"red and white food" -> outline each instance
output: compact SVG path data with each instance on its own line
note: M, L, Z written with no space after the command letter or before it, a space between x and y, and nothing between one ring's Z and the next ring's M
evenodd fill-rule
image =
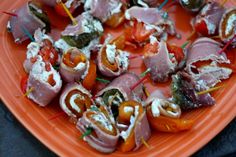
M218 33L220 21L225 11L225 10L224 6L222 6L217 2L208 2L208 3L204 5L204 6L192 22L193 27L195 31L204 36L210 36L217 35Z
M70 83L66 85L61 94L59 102L60 102L60 106L62 109L68 116L73 118L76 119L80 118L86 110L90 108L93 104L92 96L91 93L80 84L76 83Z
M29 74L29 77L27 83L27 91L32 90L27 95L28 98L32 100L40 106L44 107L49 104L52 100L52 99L56 97L60 90L62 86L62 82L61 78L59 74L50 64L51 63L46 63L41 60L37 60L33 65L31 70Z
M86 132L86 130L91 129L92 133L84 137L84 140L93 148L103 153L112 153L117 147L119 136L119 130L118 130L107 116L106 111L105 113L101 111L95 111L89 110L85 112L84 112L82 117L78 120L77 124L77 128L79 129L82 134Z

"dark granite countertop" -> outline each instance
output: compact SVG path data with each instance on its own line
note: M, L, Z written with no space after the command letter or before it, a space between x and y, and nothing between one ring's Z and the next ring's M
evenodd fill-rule
M57 156L52 152L32 135L29 131L24 128L14 117L5 106L4 104L0 103L1 107L0 108L0 157L18 157L22 156L27 157L52 157ZM193 155L195 157L221 157L225 156L230 157L236 157L236 119L234 119L226 128L206 145Z

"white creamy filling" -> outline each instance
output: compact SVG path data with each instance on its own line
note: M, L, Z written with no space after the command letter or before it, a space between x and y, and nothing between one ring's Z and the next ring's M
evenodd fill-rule
M118 58L119 66L120 66L124 69L127 69L129 64L129 58L128 60L129 53L126 52L121 50L118 50L119 54L117 57Z
M233 14L228 18L225 32L226 37L227 36L228 36L231 30L234 29L235 25L236 27L236 14Z
M76 94L72 95L70 99L70 103L71 107L79 113L81 112L81 110L77 104L76 105L75 100L79 97L83 97L79 94Z
M150 8L149 7L146 3L141 0L138 0L137 3L142 6L146 8Z
M216 25L215 25L211 23L206 19L204 20L207 26L208 32L208 34L214 34L216 29Z
M159 99L156 99L152 102L151 107L152 115L155 117L159 117L160 116L160 112L159 108L160 104L161 103Z
M27 49L26 55L27 59L29 59L37 56L39 51L40 51L40 45L39 44L35 42L31 42L27 47L28 51Z
M74 70L78 70L76 71L82 70L86 68L86 64L82 62L79 63L79 65L78 63L76 67L74 67Z
M150 42L153 46L155 43L159 43L158 42L157 38L152 35L151 35L149 39L150 39Z
M72 4L74 0L67 0L67 3L66 1L65 5L68 9L71 8Z
M133 112L133 107L129 106L125 106L124 109L125 114L126 113Z
M86 64L86 69L84 73L81 77L83 79L87 76L90 66L89 61L87 61Z
M71 46L66 43L67 42L62 39L59 39L59 40L55 42L55 47L63 51L63 53L67 51L67 50L71 48Z
M41 42L46 39L48 39L52 44L54 42L52 38L46 34L45 35L45 31L40 30L42 29L37 29L34 34L35 41L41 45L41 47L43 43Z
M114 6L115 8L111 10L111 15L113 15L113 14L121 12L122 3L119 3L117 6L117 3L114 3ZM115 5L116 5L116 6L115 7Z
M106 54L108 61L112 64L116 63L115 62L116 52L116 47L117 46L108 44L107 46L106 44Z
M126 140L129 136L131 132L135 125L135 123L138 117L139 112L138 109L139 111L139 106L135 106L135 111L134 116L131 116L130 120L130 124L127 130L126 131L122 131L120 134L121 137L126 141Z
M85 0L84 4L84 8L85 10L89 10L91 5L92 5L93 0Z
M92 115L92 118L96 121L100 123L103 127L110 131L113 131L113 127L109 121L103 113L98 113L100 114L96 114Z

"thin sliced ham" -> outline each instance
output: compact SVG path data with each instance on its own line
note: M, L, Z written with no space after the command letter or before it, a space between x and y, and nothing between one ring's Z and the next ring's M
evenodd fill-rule
M90 14L98 19L102 22L105 22L108 18L112 16L113 14L118 13L121 11L122 3L120 0L86 0L84 6L85 10L88 10Z
M192 70L192 68L197 68L193 64L200 61L206 61L210 60L219 63L230 63L230 62L227 58L225 53L224 52L220 54L219 51L220 53L222 44L218 42L209 38L203 37L201 38L199 38L195 41L193 43L189 48L187 53L186 70L189 73L193 76L195 75Z
M110 90L115 89L119 90L120 92L123 96L126 101L129 100L135 100L139 101L143 99L144 94L142 89L143 85L142 83L137 86L132 92L131 87L137 83L140 79L136 74L132 73L126 73L116 78L106 87L99 92L97 92L99 93L95 96L98 97L102 96L105 92Z
M156 54L149 55L144 57L144 62L146 67L151 69L151 77L153 81L158 82L164 82L168 80L169 74L170 74L176 70L177 64L172 62L170 59L169 53L167 47L166 42L162 40L159 44L159 47Z
M30 5L35 7L42 11L41 9L35 6L32 2L28 2L14 12L17 16L12 16L8 24L8 29L12 34L16 43L21 43L26 40L29 39L28 35L25 33L26 31L32 35L38 28L42 29L46 27L46 24L37 17L31 12L29 7ZM22 18L23 17L25 18Z
M90 108L93 103L92 96L90 92L84 88L81 84L75 83L70 83L66 85L61 94L59 102L62 109L68 116L76 119L81 117L83 113L83 112ZM80 104L79 104L76 102L80 102Z
M78 120L77 124L77 128L79 129L81 133L84 133L85 132L87 128L91 128L96 135L95 137L93 134L91 134L89 135L84 137L84 139L90 146L99 151L103 153L112 153L116 148L116 146L118 142L119 136L119 132L118 130L106 116L103 112L99 111L88 111L84 112L82 117ZM101 123L97 123L98 120ZM97 125L100 124L100 126Z
M129 61L128 58L129 54L126 52L118 49L113 45L105 44L100 50L98 53L97 59L98 63L98 67L101 73L105 76L112 77L116 77L120 75L128 70ZM103 59L102 61L103 56L102 56L104 52L103 51L107 52L106 53L106 58L107 58L109 63L112 64L117 64L118 68L117 71L113 71L107 67L107 66L103 64ZM110 60L112 61L109 61Z
M135 6L127 10L126 9L125 16L127 20L129 20L136 19L137 21L145 23L147 26L147 28L152 27L150 28L154 28L157 30L157 34L161 35L166 32L171 35L176 35L176 31L172 20L165 18L164 17L165 12L162 11L155 8L143 8Z
M64 81L69 82L74 82L79 81L85 77L88 71L89 67L89 61L87 58L85 62L79 62L75 67L71 67L66 64L65 65L64 59L66 54L67 56L67 53L70 53L72 57L75 56L75 57L79 55L84 56L84 54L76 48L70 48L64 53L62 57L62 61L60 65L59 71Z
M60 90L62 86L62 82L59 73L55 70L53 68L49 63L49 66L50 70L46 69L46 64L42 61L38 60L33 66L31 71L30 72L27 85L27 91L31 90L27 97L32 100L40 106L44 107L49 104L52 100L52 99L56 97ZM52 84L50 84L49 79L51 75L54 83Z

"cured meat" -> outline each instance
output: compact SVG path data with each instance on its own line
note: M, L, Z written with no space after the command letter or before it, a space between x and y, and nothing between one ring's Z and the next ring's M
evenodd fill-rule
M60 105L63 110L69 117L76 118L76 119L81 117L86 110L90 108L93 104L92 96L90 92L86 90L83 86L77 83L70 83L68 84L67 84L62 93L59 100L60 104Z
M177 63L173 63L170 58L169 52L168 52L166 43L165 41L161 41L159 44L159 49L158 47L157 53L145 56L144 58L144 62L147 68L150 68L151 72L150 70L152 80L156 82L163 82L167 81L168 78L170 73L174 72L177 66Z
M87 129L91 129L92 130L92 134L85 136L84 139L91 147L101 152L105 153L109 153L113 152L116 148L117 143L119 138L119 133L118 129L114 126L106 115L106 114L100 111L86 111L85 113L84 111L82 118L79 119L77 124L77 128L79 129L81 133L85 133Z
M34 35L35 41L30 43L27 47L26 60L25 60L23 65L26 72L29 73L32 68L32 66L37 60L41 59L45 62L48 62L52 64L52 66L58 65L60 61L60 57L57 51L54 47L54 43L53 39L49 36L47 35L39 29L37 29Z
M38 60L32 67L32 69L30 72L27 85L27 91L31 91L27 96L28 98L32 100L40 106L44 107L49 104L54 97L58 94L61 88L62 84L62 82L59 73L55 70L53 68L50 64L47 64L42 61Z
M143 8L135 6L127 10L126 9L125 16L127 20L130 20L135 19L140 22L142 22L146 24L146 28L148 29L152 28L156 29L158 36L162 35L163 37L166 32L171 35L176 35L176 31L173 23L174 22L167 18L165 18L165 12L162 11L155 8Z
M47 30L48 32L50 29L50 25L46 15L40 8L31 2L28 2L20 8L15 11L14 14L18 15L16 16L12 16L8 23L8 29L12 34L16 43L21 43L26 40L30 38L29 37L27 34L27 33L34 34L34 33L38 28Z
M111 90L116 90L121 93L121 94L125 101L129 100L135 100L140 101L144 95L142 88L143 84L138 85L132 92L131 87L136 84L139 80L139 78L136 74L130 73L126 73L116 78L106 87L102 90L96 95L97 99L100 97L100 98L107 92Z
M200 84L196 84L196 83L192 78L190 75L185 72L178 72L177 74L172 76L172 82L171 86L173 98L173 102L180 106L182 110L188 110L201 107L204 106L211 106L215 104L215 100L214 99L209 93L205 94L198 94L199 91L206 90L206 88Z
M98 19L103 23L110 17L114 14L120 12L122 7L122 2L119 0L86 0L84 6L85 10L89 11L89 12L92 16L97 18Z
M128 58L129 54L128 53L117 48L116 49L116 45L112 44L105 44L100 50L98 53L97 62L98 60L98 67L101 73L106 76L111 77L113 77L118 76L127 71L129 63Z
M236 8L232 8L228 10L227 10L223 16L220 23L219 34L220 37L222 41L226 43L227 42L231 40L235 36L236 32ZM232 43L232 45L236 46L236 40L234 39Z
M220 54L221 46L220 48L221 44L220 43L213 40L209 38L204 37L202 38L198 38L189 48L187 54L186 68L187 72L194 76L194 74L192 70L194 67L196 70L196 66L193 64L200 61L206 61L210 60L219 63L230 63L230 62L227 58L224 52Z
M225 11L225 8L222 6L217 2L208 2L201 10L194 20L193 21L193 26L196 31L204 36L210 36L218 34L219 26L221 18Z
M72 82L79 81L85 77L88 71L89 67L89 61L83 53L76 48L72 48L70 49L69 49L64 53L62 57L62 62L61 60L59 71L64 81L68 82Z

